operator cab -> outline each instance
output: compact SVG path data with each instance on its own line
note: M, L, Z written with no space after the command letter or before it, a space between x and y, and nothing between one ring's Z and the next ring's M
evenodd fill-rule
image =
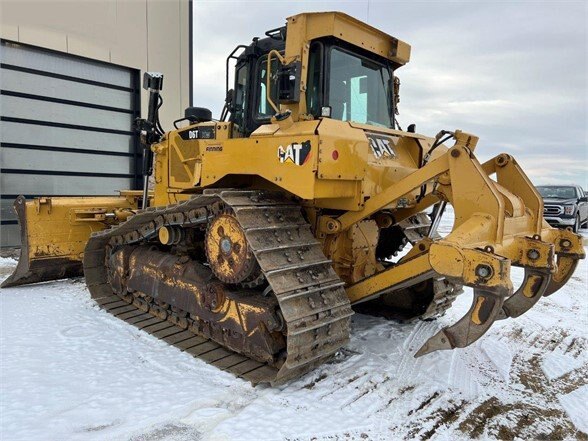
M260 39L255 37L249 46L237 46L227 59L227 88L228 90L228 67L231 59L236 59L234 88L232 92L227 90L227 110L230 114L229 121L234 123L237 133L233 135L247 137L260 126L264 124L269 124L274 113L266 98L267 64L268 53L273 49L283 54L285 47L286 26L266 32L266 38ZM278 88L277 81L273 81L271 89L272 97L277 101ZM275 74L278 64L275 58L272 64L273 76L277 78ZM240 49L244 49L237 57L235 54ZM221 119L227 115L224 111Z
M313 40L310 45L306 83L306 119L317 119L323 117L395 129L395 120L397 93L395 85L394 70L401 65L371 52L334 37L330 36ZM238 46L227 59L227 88L228 90L228 67L231 59L236 59L234 91L227 90L227 103L221 119L224 120L229 112L229 121L233 122L235 129L232 137L247 137L260 126L271 122L271 118L276 113L267 99L267 58L270 51L275 50L283 55L286 41L286 26L266 32L266 38L261 39L255 38L249 46ZM271 58L270 79L270 88L271 98L274 103L279 103L284 90L280 90L280 71L281 64L275 56ZM242 50L238 56L234 54Z

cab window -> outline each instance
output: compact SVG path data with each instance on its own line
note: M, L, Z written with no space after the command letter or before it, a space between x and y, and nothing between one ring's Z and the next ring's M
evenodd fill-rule
M246 63L241 66L236 68L236 79L237 77L236 85L233 118L233 122L240 127L244 127L245 124L244 119L245 110L248 103L246 102L248 82L248 68Z
M322 83L323 72L322 68L323 52L323 44L320 42L312 42L310 49L308 65L308 74L306 96L307 112L315 117L321 117L321 96L323 88Z
M267 99L267 54L259 59L257 66L256 87L256 111L255 120L267 120L276 113ZM270 69L270 89L272 100L278 106L278 95L277 72L278 61L274 56L272 58Z
M328 101L332 111L331 117L344 121L350 121L388 127L392 127L390 70L388 66L373 61L334 46L330 53L330 76L328 80Z

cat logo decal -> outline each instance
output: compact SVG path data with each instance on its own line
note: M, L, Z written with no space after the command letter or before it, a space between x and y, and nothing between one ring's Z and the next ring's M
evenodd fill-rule
M388 137L371 134L367 134L370 147L376 158L377 159L384 157L397 158L393 148L391 141Z
M310 159L311 155L311 141L309 140L301 143L294 143L290 144L285 147L279 145L277 153L280 163L292 163L300 166L306 163Z

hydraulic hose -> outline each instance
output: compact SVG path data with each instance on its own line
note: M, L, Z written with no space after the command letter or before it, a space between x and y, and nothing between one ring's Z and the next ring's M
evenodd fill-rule
M436 135L435 140L433 144L423 159L420 168L424 167L429 161L434 150L445 142L454 137L454 132L443 130ZM423 184L421 187L420 193L416 200L417 203L421 201L424 197L426 193L426 184Z

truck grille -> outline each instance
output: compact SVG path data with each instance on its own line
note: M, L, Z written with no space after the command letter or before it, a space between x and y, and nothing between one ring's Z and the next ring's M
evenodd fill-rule
M558 215L563 213L563 208L559 206L550 205L546 205L545 207L544 205L544 215Z

